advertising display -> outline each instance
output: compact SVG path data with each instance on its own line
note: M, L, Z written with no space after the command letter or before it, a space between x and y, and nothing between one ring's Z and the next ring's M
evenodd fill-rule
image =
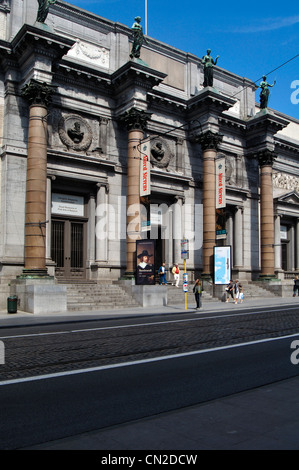
M221 247L214 247L214 283L219 285L228 284L231 278L231 246L223 246Z
M136 240L136 254L137 258L136 277L136 285L155 285L155 240Z

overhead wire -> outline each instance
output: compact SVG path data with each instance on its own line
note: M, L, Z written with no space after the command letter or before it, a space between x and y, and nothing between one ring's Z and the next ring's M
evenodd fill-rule
M262 79L264 75L266 76L270 75L290 62L294 60L298 57L299 57L299 54L296 54L295 56L289 59L275 68L271 71L267 73L263 74L263 76L262 76L253 82L255 84L261 80L263 80ZM244 87L232 96L232 98L233 98L246 89L252 85L249 84Z

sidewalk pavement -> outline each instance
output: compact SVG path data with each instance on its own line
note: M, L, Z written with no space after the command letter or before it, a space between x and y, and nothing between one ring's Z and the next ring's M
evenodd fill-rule
M118 308L83 311L67 311L41 314L34 314L17 310L16 314L10 314L5 310L0 310L0 327L27 326L31 325L66 322L106 319L116 319L134 317L142 317L160 315L169 315L185 313L204 314L215 312L224 313L230 310L242 311L252 307L263 308L267 307L269 308L284 305L299 305L299 297L270 297L268 298L252 298L236 305L232 301L228 303L219 301L203 300L203 306L198 310L195 309L195 302L188 302L186 310L183 299L181 304L151 307L137 307L121 309Z
M295 377L265 386L201 404L112 427L29 447L36 450L101 450L105 451L132 450L132 456L136 450L162 450L167 451L176 450L183 454L183 450L195 451L200 450L299 450L299 375ZM280 305L299 305L299 298L278 298L253 299L238 305L209 301L203 304L203 310L195 311L190 304L186 311L184 305L149 308L139 308L119 310L84 312L66 312L49 315L34 315L23 312L12 314L0 311L0 326L15 326L94 319L121 318L132 316L143 316L161 314L165 315L185 312L193 312L198 315L214 312L224 313L235 308L239 312L253 306L269 308Z

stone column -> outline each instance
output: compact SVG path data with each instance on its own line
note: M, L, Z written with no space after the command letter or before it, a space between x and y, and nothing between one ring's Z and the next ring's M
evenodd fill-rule
M274 224L274 256L275 262L274 267L275 265L275 271L281 271L281 248L280 227L280 220L281 216L276 214Z
M95 221L96 207L95 198L94 194L90 194L88 204L88 257L89 265L92 265L95 261L95 235L96 231L95 226Z
M227 213L226 227L227 233L227 238L226 243L232 247L233 245L234 236L233 235L233 218L232 213L228 212Z
M48 223L47 222L46 239L46 259L49 260L51 259L51 204L52 184L52 179L51 177L47 177L47 199L46 216Z
M106 223L104 227L106 229L100 233L96 232L96 262L107 262L108 258L108 242L109 218L109 214L107 200L107 196L109 188L107 183L97 183L97 197L96 204L97 208L96 213L96 221L97 225L101 219L101 217L105 217ZM100 214L98 211L100 207Z
M25 218L25 265L24 274L30 275L41 276L47 275L46 260L46 216L47 188L47 118L49 101L54 87L32 80L22 89L22 96L28 100L30 105L29 118L28 143L27 170L26 195Z
M261 222L261 279L270 279L275 277L274 272L274 211L273 196L272 169L275 156L274 152L267 150L258 153L258 159L260 167L260 200Z
M213 271L213 263L214 247L216 244L216 191L215 168L215 162L218 146L222 139L222 135L208 131L199 136L199 141L202 147L203 155L203 272L203 276L212 277Z
M181 241L184 236L184 232L183 227L184 227L183 220L183 201L184 203L183 197L179 196L175 197L176 202L173 206L173 229L174 251L174 263L181 263Z
M126 241L127 251L126 275L133 278L136 268L136 240L141 239L140 199L140 163L141 159L140 146L144 136L144 131L147 122L150 118L151 114L133 108L121 116L121 121L127 126L128 132L128 155L127 178L127 243Z
M298 273L299 269L299 219L297 219L295 223L296 225L296 247L295 251L296 255L295 259L296 261L295 268Z
M289 253L289 270L294 271L295 269L295 227L292 225L290 228L290 234Z
M66 286L56 284L54 276L49 276L46 265L46 227L47 205L47 124L48 106L51 95L55 87L32 80L22 90L22 96L29 101L30 106L29 119L27 164L27 176L25 218L25 260L23 274L11 281L11 288L18 297L21 310L33 313L48 313L67 310L67 295Z
M237 206L236 205L236 209L234 221L234 268L238 268L243 266L243 207Z

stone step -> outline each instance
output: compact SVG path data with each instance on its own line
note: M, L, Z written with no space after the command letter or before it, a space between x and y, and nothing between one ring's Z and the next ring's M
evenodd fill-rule
M97 310L107 309L122 308L139 307L138 302L130 295L130 291L116 284L112 284L108 280L107 283L83 282L67 283L67 306L68 310ZM244 299L249 298L265 298L274 297L275 294L259 285L255 284L243 283ZM182 304L185 302L185 297L181 284L178 288L168 283L168 291L167 296L169 305ZM206 291L203 291L202 298L203 302L216 301L221 301L214 297ZM193 291L193 284L191 284L187 293L187 303L190 304L195 302Z
M68 310L74 311L111 309L116 308L127 308L140 306L124 289L117 285L105 284L85 283L87 284L79 283L67 284L67 306Z

